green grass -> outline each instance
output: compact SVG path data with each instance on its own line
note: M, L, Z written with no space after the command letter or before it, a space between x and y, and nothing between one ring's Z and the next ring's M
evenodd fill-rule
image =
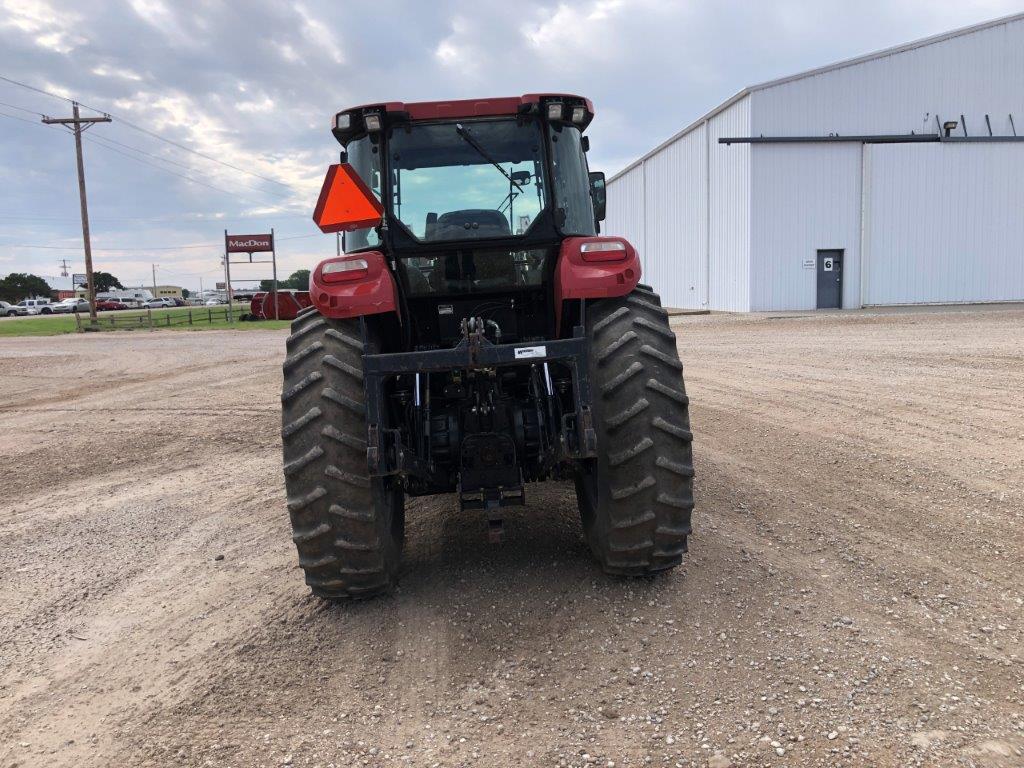
M212 307L214 318L212 323L208 322L209 314L206 307L178 308L152 310L154 329L194 331L198 330L223 329L243 330L288 328L289 321L238 322L238 315L249 310L249 304L235 304L235 324L229 324L224 318L224 306ZM37 315L25 317L0 318L0 337L11 336L48 336L77 332L75 315ZM98 315L99 327L105 331L111 331L110 318L114 317L116 330L124 330L126 322L133 318L143 318L140 326L129 326L136 332L150 330L146 310L129 310L116 312L102 312ZM186 322L190 308L193 316L193 326ZM88 316L82 316L83 325L88 323ZM170 318L171 325L166 325Z

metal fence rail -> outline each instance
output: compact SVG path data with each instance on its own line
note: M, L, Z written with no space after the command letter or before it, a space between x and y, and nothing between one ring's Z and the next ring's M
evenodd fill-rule
M232 320L228 307L198 307L175 313L171 311L156 317L150 309L144 314L125 316L114 312L93 321L75 312L76 326L79 332L125 329L153 329L187 325L192 326Z

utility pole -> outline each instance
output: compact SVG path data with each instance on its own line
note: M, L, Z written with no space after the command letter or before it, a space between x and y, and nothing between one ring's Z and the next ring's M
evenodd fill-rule
M69 266L66 258L62 260L60 265L61 271L61 277L69 277Z
M44 116L42 120L43 124L57 124L66 126L74 133L75 140L79 191L80 195L81 217L83 233L86 275L87 279L87 293L89 304L90 318L93 323L97 322L95 294L89 224L81 136L83 132L96 123L111 122L109 115L92 118L84 118L80 117L78 102L73 102L73 117L57 119Z
M158 298L157 293L156 268L159 265L151 264L152 270L153 299Z

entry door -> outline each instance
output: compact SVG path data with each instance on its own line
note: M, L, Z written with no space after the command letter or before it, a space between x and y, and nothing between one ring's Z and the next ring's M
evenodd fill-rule
M842 308L842 268L843 250L817 250L817 309Z

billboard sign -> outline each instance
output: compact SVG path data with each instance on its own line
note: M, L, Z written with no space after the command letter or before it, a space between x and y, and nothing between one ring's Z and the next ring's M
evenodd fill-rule
M273 251L273 237L271 233L265 234L226 235L226 247L228 253L238 253L269 252Z
M82 287L86 286L88 282L87 275L84 273L80 274L76 273L73 276L73 288Z

